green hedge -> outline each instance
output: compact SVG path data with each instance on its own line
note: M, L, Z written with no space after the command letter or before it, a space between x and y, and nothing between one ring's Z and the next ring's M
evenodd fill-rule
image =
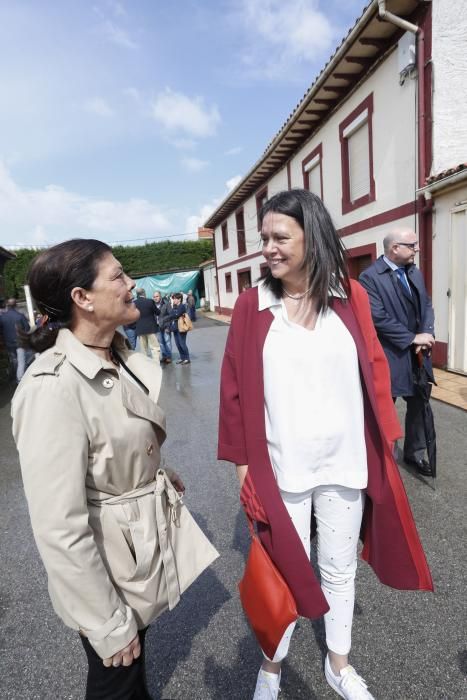
M213 245L211 240L204 239L192 241L164 241L138 246L114 246L113 252L124 268L130 275L141 276L153 273L181 269L196 269L203 262L213 257ZM29 249L15 251L17 258L6 262L4 270L5 296L23 297L23 288L30 263L36 257L40 251Z

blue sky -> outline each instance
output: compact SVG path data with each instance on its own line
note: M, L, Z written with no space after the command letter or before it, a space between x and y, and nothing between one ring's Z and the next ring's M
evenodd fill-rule
M364 0L94 0L17 0L0 0L0 246L47 245L73 236L96 237L109 242L194 237L198 226L256 161L366 6Z

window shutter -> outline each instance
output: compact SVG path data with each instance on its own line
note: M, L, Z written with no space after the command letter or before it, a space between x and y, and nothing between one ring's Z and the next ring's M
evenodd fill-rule
M309 191L315 194L319 197L321 197L321 185L320 166L320 162L312 168L312 169L308 171L308 187Z
M349 179L350 181L350 200L354 202L363 196L369 194L370 188L369 140L368 122L365 122L362 126L352 133L348 138Z

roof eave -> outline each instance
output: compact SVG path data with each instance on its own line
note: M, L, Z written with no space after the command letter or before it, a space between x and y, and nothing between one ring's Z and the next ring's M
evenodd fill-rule
M214 229L217 225L226 219L251 192L261 189L278 167L286 164L299 147L309 139L329 116L348 96L370 67L382 57L386 50L378 50L378 42L391 41L400 30L395 26L385 22L385 37L381 39L364 38L360 36L371 22L378 16L378 3L374 0L365 9L362 14L289 118L281 128L265 151L239 183L224 199L210 216L204 226ZM336 68L345 58L355 62L356 66L360 60L361 70L356 72L351 71L344 73L336 72ZM323 89L338 96L334 98L317 98L318 93ZM346 82L348 85L325 85L331 78ZM360 56L346 56L354 45L358 47ZM312 103L318 99L319 110L309 110ZM304 123L305 119L310 125L309 130L298 128ZM367 55L372 44L376 51L373 55ZM413 12L418 3L414 0L411 10ZM291 144L286 144L285 139Z

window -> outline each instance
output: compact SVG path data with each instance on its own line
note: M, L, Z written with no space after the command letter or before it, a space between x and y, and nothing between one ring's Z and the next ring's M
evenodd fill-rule
M302 162L303 187L323 199L322 157L322 144L319 144Z
M222 235L222 240L223 250L225 250L229 248L228 234L227 222L224 222L221 227Z
M246 247L245 230L244 215L243 208L237 212L235 216L236 222L237 235L238 251L238 256L242 256L246 254Z
M376 260L376 244L372 243L364 246L360 246L346 251L347 255L347 261L349 270L349 274L352 279L358 279L359 275Z
M238 287L238 292L239 294L248 289L251 288L251 268L247 268L237 271Z
M341 149L342 177L342 213L344 214L375 200L375 185L373 175L372 130L373 96L369 95L339 126Z
M256 208L257 214L258 228L259 230L259 214L262 207L265 203L267 201L268 197L267 187L261 190L256 196Z
M222 240L223 250L229 249L228 230L227 222L224 222L221 227L222 233Z
M232 280L231 273L226 273L225 276L225 284L226 292L232 292Z
M269 270L269 267L267 263L262 263L260 266L260 278L263 279L267 274Z

